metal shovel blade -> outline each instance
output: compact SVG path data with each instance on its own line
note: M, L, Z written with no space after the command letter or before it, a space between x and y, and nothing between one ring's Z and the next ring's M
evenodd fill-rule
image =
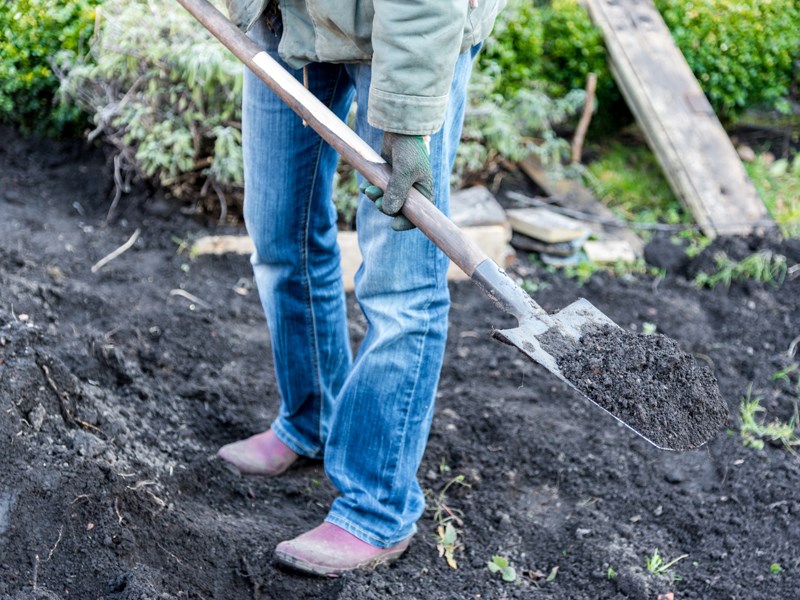
M709 441L727 420L727 407L710 372L678 349L674 341L659 335L644 336L626 332L585 299L580 299L557 312L545 315L532 314L527 318L520 318L518 328L493 331L493 337L518 349L531 360L541 365L584 397L656 447L665 450L691 450ZM565 374L562 365L569 365ZM610 342L613 348L603 347Z
M539 364L612 417L660 449L668 449L656 443L615 414L610 412L576 387L573 382L566 378L558 364L557 357L569 353L576 352L580 346L580 341L585 333L607 325L619 328L616 323L585 299L580 299L554 313L547 314L547 321L540 315L521 320L519 326L512 329L494 330L492 334L495 339L515 347L531 360Z

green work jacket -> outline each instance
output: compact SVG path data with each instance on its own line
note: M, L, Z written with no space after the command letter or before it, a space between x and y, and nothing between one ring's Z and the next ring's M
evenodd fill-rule
M506 0L278 0L283 23L283 33L279 46L279 54L294 69L312 62L344 63L371 62L372 70L368 116L371 125L382 130L405 134L422 135L436 132L443 123L455 63L459 54L485 39L490 33L497 13ZM232 21L246 32L268 6L270 0L226 0Z

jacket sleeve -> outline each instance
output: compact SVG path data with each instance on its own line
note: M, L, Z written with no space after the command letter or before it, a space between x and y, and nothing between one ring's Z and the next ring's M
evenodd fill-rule
M470 0L374 0L372 76L369 99L368 119L370 124L385 131L413 135L429 134L438 130L443 122L455 64L460 52Z

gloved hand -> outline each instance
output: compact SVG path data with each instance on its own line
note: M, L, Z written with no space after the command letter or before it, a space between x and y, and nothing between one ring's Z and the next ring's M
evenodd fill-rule
M381 155L393 168L385 193L375 186L363 184L360 190L377 204L378 209L388 215L393 216L392 227L395 231L409 230L415 227L407 218L400 213L412 186L416 187L427 199L432 201L433 193L433 181L428 144L425 137L416 135L408 135L384 132Z

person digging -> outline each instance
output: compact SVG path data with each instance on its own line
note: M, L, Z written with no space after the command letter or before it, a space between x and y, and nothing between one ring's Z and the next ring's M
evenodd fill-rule
M334 0L226 0L231 19L342 119L356 100L355 131L393 166L386 193L360 179L362 193L355 220L363 262L355 277L355 295L368 324L366 334L355 357L351 353L337 239L337 215L331 198L338 154L301 120L249 70L245 71L242 126L245 173L245 224L255 247L251 262L270 333L280 400L278 415L267 431L222 447L217 454L246 474L281 476L301 456L323 460L326 474L339 492L323 523L276 547L276 561L309 573L331 576L397 559L408 547L426 503L416 476L427 441L446 340L449 305L446 256L399 213L413 185L446 214L449 209L449 181L463 122L467 86L472 64L505 0L417 0L409 2Z

